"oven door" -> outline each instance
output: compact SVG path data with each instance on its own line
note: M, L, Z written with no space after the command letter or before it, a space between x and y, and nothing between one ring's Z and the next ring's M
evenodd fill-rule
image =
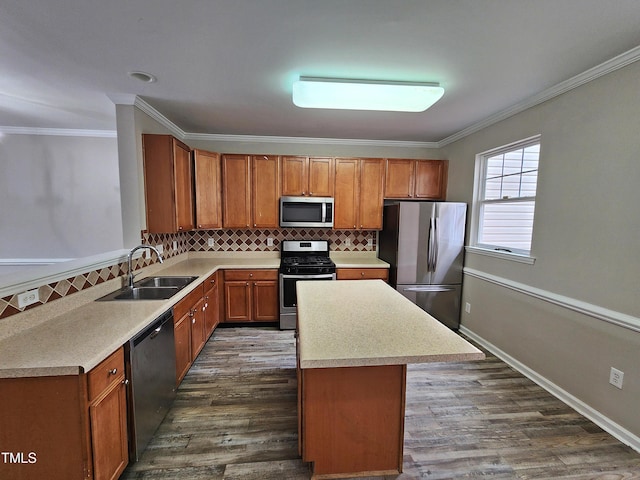
M296 329L296 308L297 304L296 291L296 284L298 281L317 280L336 280L336 273L330 273L326 274L279 274L279 281L280 311L280 329Z

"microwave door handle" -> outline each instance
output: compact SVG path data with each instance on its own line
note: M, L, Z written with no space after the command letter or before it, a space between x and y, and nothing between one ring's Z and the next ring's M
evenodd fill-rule
M324 202L321 203L321 208L322 222L325 223L326 221L326 203Z

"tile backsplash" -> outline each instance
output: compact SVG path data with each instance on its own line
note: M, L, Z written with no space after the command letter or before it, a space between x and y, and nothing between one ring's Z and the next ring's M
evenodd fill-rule
M376 231L360 231L302 228L289 229L237 230L211 230L184 232L173 234L150 234L143 231L141 235L141 241L155 246L163 245L163 258L168 258L191 251L226 252L279 251L282 240L306 240L329 239L331 251L352 252L376 251ZM128 269L125 262L94 271L90 271L76 276L38 287L40 301L26 308L30 309L126 274ZM21 312L24 308L19 308L17 294L0 298L0 320ZM151 258L144 256L135 261L134 269L139 269L156 262L155 256ZM273 240L273 245L269 245L269 239Z

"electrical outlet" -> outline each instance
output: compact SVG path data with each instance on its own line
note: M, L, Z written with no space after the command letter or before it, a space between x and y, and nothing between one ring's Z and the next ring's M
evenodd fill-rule
M624 372L621 371L613 367L611 367L610 372L609 383L616 387L622 390L623 384Z
M207 243L207 244L209 247L213 247L214 245L214 239L212 238L208 238Z
M471 304L468 302L466 302L465 305L465 312L469 314L470 314L471 310Z
M346 247L347 246L351 246L351 242L350 238L346 238L344 243Z
M178 242L174 240L172 243L173 250L177 250L178 248Z
M274 239L272 237L268 237L267 240L267 246L273 246L274 244Z
M164 253L163 250L163 245L161 244L159 244L155 246L158 251L161 255Z
M33 304L39 301L39 293L38 289L34 289L22 293L18 295L18 307L23 308Z
M372 247L373 245L373 239L369 238L367 241L367 245L368 247Z

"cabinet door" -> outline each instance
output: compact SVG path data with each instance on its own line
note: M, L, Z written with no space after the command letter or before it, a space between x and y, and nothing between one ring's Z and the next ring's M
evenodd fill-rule
M178 386L191 366L191 326L189 314L188 313L184 315L174 323L174 336L176 355L176 386Z
M335 185L334 200L335 204L334 229L353 229L357 228L358 205L359 177L359 163L358 159L337 158L335 161Z
M222 155L222 162L223 186L223 226L227 228L246 228L250 226L251 214L251 195L250 172L250 157L243 155Z
M207 338L211 335L219 323L220 317L219 301L218 272L216 272L208 278L205 282L204 307L205 317L205 333Z
M415 166L415 198L436 199L444 200L446 196L447 178L447 162L443 160L417 160Z
M324 197L333 197L334 191L334 162L333 158L327 157L310 157L308 160L308 192L309 196Z
M225 295L225 322L247 322L251 320L251 294L250 283L244 280L236 281L229 281L225 279L224 285Z
M180 231L194 229L193 204L193 174L189 147L173 138L173 145L175 184L174 188L175 194L175 202L177 230Z
M283 156L281 160L282 172L282 196L303 196L307 194L308 182L307 184L308 175L307 171L308 163L308 158L300 156Z
M415 161L410 159L387 159L386 165L385 184L385 198L404 199L411 198L413 194L414 175Z
M189 315L191 324L191 362L195 361L196 358L206 343L205 320L204 300L202 299L195 304Z
M269 281L263 280L253 282L252 287L252 292L254 312L253 320L259 322L263 322L277 321L279 317L279 312L278 285L277 281Z
M193 155L195 194L195 215L196 219L195 224L198 229L216 229L222 227L220 167L220 156L216 153L199 150L194 150Z
M252 212L253 222L252 226L255 228L278 228L279 224L278 220L279 190L279 164L277 156L271 156L260 155L252 157Z
M105 395L90 405L89 410L91 429L93 460L94 480L111 480L119 477L126 467L128 463L127 416L126 388L124 384L124 372L120 379L112 385Z
M360 229L378 230L382 229L383 198L384 180L384 161L381 159L360 159L360 170L359 213L358 224Z

